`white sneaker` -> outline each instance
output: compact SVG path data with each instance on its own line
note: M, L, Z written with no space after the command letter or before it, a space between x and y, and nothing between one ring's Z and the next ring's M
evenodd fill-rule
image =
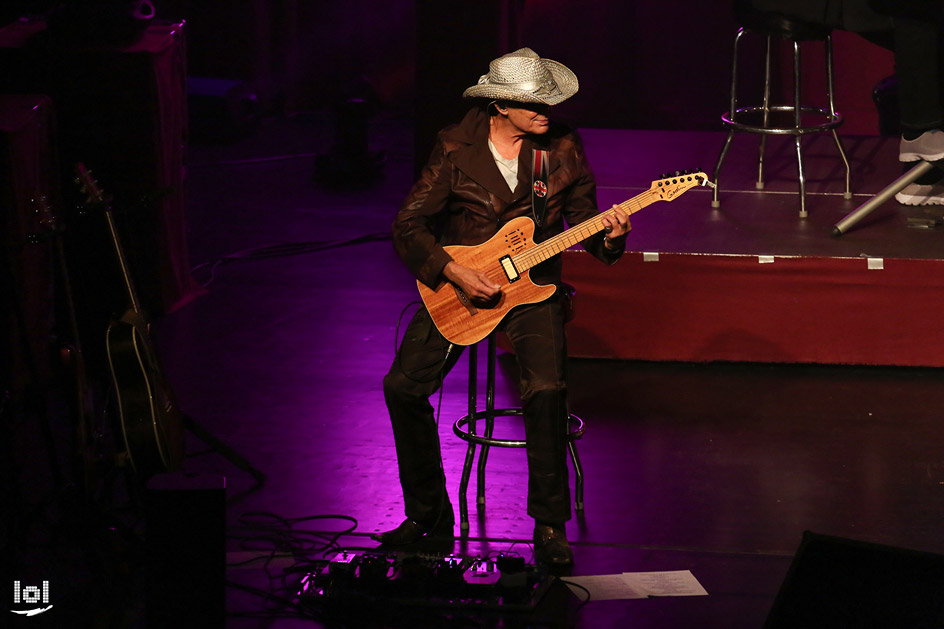
M902 137L900 144L900 149L899 160L902 162L912 162L921 160L930 161L936 161L944 158L944 131L934 129L923 133L917 138L913 140L907 140Z
M933 205L944 205L944 183L938 183L926 185L911 183L895 195L895 199L900 203L904 205L914 206Z

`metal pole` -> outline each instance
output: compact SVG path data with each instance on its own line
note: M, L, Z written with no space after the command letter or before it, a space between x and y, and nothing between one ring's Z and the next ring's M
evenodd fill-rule
M885 188L834 225L832 235L838 237L845 233L857 223L870 213L889 200L896 194L923 175L935 168L934 164L926 161L922 162L909 170Z

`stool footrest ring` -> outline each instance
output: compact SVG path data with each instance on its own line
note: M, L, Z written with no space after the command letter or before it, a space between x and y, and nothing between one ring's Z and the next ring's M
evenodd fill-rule
M772 127L742 122L738 119L744 115L757 114L763 114L766 110L760 106L736 108L733 118L729 112L724 113L721 117L723 124L745 132L764 134L801 135L821 132L836 128L842 124L843 119L840 114L821 108L809 106L801 106L801 112L825 117L825 122L816 125L786 126ZM779 105L766 108L767 112L788 112L793 113L795 109L793 105Z
M466 428L470 421L470 416L466 415L458 419L453 426L454 433L461 439L475 444L502 447L526 447L526 440L520 440L489 437L471 432ZM475 420L486 420L491 416L492 418L501 417L523 416L523 410L519 408L509 408L505 409L496 409L492 411L478 411L471 416ZM571 413L568 418L568 432L565 438L571 441L581 438L586 430L583 420Z

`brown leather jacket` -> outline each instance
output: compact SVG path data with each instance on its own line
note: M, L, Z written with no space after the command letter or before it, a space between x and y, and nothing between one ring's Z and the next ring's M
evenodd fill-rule
M442 280L441 271L452 258L443 250L443 245L478 245L489 239L509 220L523 215L533 218L531 191L532 150L535 146L549 151L548 199L543 227L536 229L534 238L537 243L564 230L564 221L571 227L597 214L595 181L586 159L581 141L577 133L553 122L547 134L526 139L521 149L518 169L519 181L514 193L510 191L496 164L487 144L489 125L487 112L474 106L460 123L442 130L428 163L400 209L393 224L393 240L396 251L418 279L432 288ZM561 256L557 255L530 270L531 279L538 284L559 283L561 278ZM580 243L596 257L608 264L616 263L623 251L605 251L601 232Z

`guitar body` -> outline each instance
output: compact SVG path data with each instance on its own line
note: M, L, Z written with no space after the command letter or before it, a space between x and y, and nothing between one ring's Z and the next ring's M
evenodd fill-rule
M143 323L129 320L134 318L134 313L128 313L123 319L110 324L106 333L106 344L110 371L115 387L118 410L127 457L135 472L145 478L165 471L179 469L183 458L182 436L183 426L182 415L170 395Z
M530 280L529 270L521 271L517 278L512 281L502 265L502 259L508 256L518 255L533 247L534 222L525 216L511 220L495 235L483 244L475 246L446 246L445 251L459 264L484 272L491 281L501 287L501 296L497 302L486 307L473 304L450 282L442 282L433 289L418 281L418 289L435 325L447 340L458 345L470 345L483 339L494 329L511 309L520 305L540 302L552 296L556 290L555 285L537 285Z

